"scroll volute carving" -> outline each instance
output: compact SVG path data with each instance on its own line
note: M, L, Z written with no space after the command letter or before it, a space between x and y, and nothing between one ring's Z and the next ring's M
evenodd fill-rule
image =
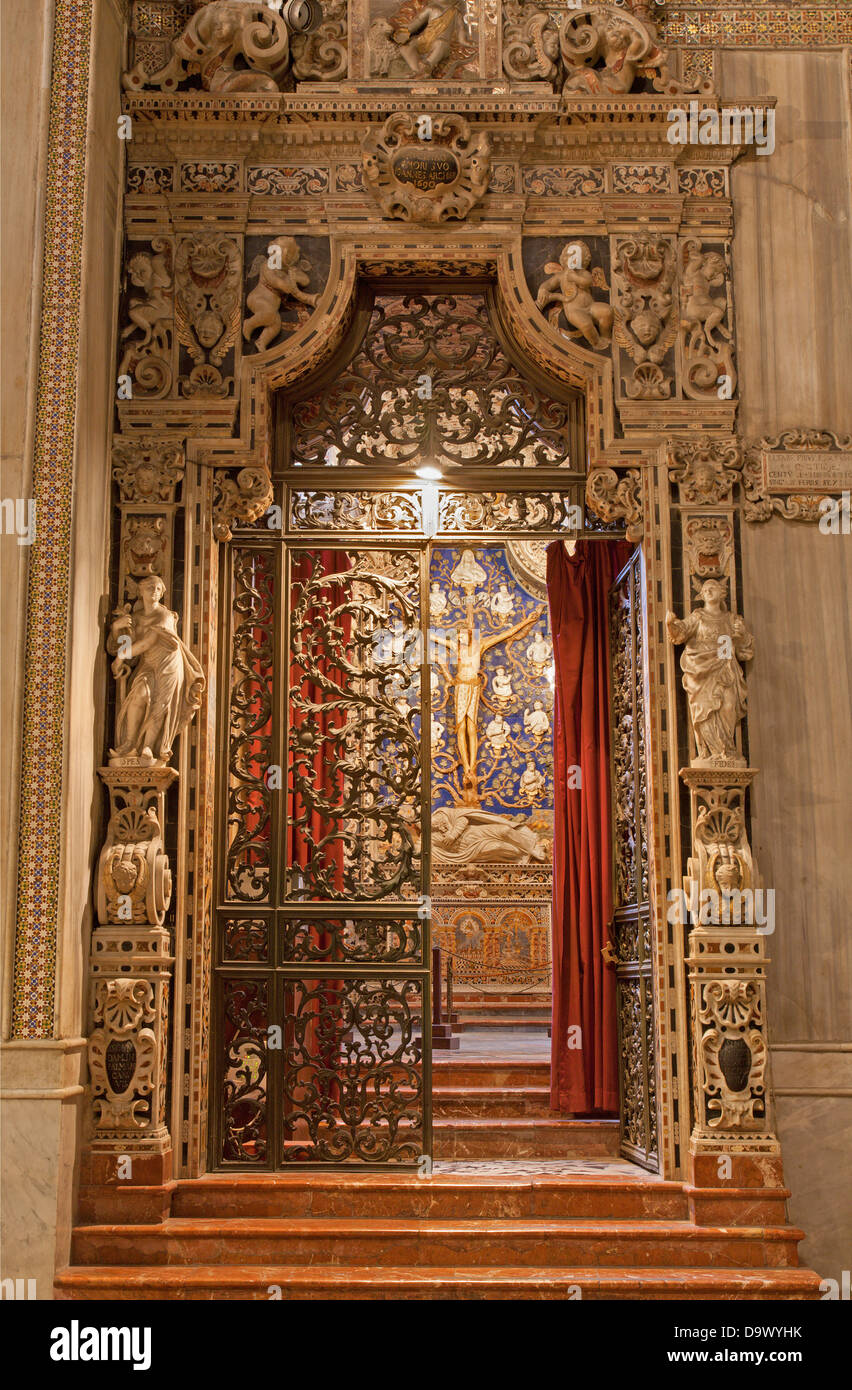
M586 96L626 96L648 90L674 95L690 90L708 92L712 84L699 77L697 87L688 88L673 76L671 58L659 44L656 26L650 18L650 6L634 0L626 6L595 4L570 7L561 20L549 11L511 0L503 10L503 64L506 75L516 80L547 80L568 99Z
M629 469L619 473L615 469L599 468L590 472L586 486L586 504L603 521L608 524L621 522L625 525L627 538L635 542L641 541L644 533L644 522L642 502L641 475L639 469Z
M216 93L281 91L290 66L290 37L286 23L277 11L263 4L249 4L241 0L212 0L208 3L195 0L195 11L180 34L173 40L168 61L159 69L149 74L142 60L122 76L122 84L126 90L134 92L150 86L174 92L185 78L198 74L205 90Z
M299 81L310 79L332 82L345 78L348 68L348 0L323 0L321 7L322 18L318 26L309 33L294 34L291 39L292 66L293 76Z
M503 8L503 65L506 75L514 80L525 81L540 79L555 83L559 69L559 34L554 18L549 12L538 10L517 0L507 0Z

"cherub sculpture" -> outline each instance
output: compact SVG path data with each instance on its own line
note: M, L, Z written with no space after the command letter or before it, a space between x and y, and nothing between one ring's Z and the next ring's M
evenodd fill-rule
M133 285L143 291L142 296L131 296L126 316L130 321L122 330L120 337L125 346L118 375L127 374L141 357L150 355L161 358L165 366L170 358L170 331L174 312L171 292L173 283L166 253L157 251L153 255L146 252L137 253L128 262L128 275Z
M703 253L699 241L692 239L685 243L685 261L681 275L680 295L681 303L681 326L690 335L689 350L694 353L702 336L711 349L718 350L719 346L713 335L716 330L728 341L732 335L723 322L727 312L727 298L715 299L711 293L711 288L725 284L726 265L723 256L716 251Z
M243 336L249 341L257 330L261 329L256 344L257 350L263 352L275 339L282 329L281 307L282 299L287 297L312 308L318 303L319 294L307 293L304 288L310 281L310 267L306 259L302 257L296 239L291 236L280 236L270 243L270 254L256 256L249 273L250 277L259 276L258 284L247 296L247 308L252 312L243 325ZM272 248L277 248L277 255L272 255Z
M606 280L599 267L590 268L591 254L586 242L574 241L563 246L558 263L546 263L545 270L547 277L539 288L536 299L537 308L544 310L550 306L547 314L548 320L555 328L561 314L569 324L568 337L582 336L593 349L603 349L610 344L615 313L610 305L594 300L592 286L607 290Z

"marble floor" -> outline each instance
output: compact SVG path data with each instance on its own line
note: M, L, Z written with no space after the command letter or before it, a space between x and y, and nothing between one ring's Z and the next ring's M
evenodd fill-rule
M432 1171L434 1176L450 1176L491 1178L516 1177L601 1177L640 1178L644 1181L660 1181L659 1175L647 1172L628 1161L612 1159L589 1159L555 1160L539 1159L511 1160L499 1159L495 1160L435 1160Z
M469 1060L550 1062L551 1042L545 1033L508 1028L504 1030L490 1028L465 1031L459 1034L460 1047L452 1053L434 1053L435 1057L449 1056L460 1057Z

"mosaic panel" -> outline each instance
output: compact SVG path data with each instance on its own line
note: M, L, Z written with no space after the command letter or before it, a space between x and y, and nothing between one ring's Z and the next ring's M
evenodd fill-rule
M68 613L74 432L76 406L88 87L92 6L90 0L56 7L54 31L45 200L42 304L32 485L38 528L29 559L22 755L16 939L12 1021L13 1037L50 1037L53 1031L56 948L60 870L65 700L66 634Z

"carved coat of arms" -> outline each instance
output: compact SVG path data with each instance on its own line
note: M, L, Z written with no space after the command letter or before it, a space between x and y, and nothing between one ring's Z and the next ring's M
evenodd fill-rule
M365 183L372 191L387 218L424 223L440 223L464 218L487 189L490 169L490 143L485 133L472 137L468 122L456 114L426 117L397 112L365 140L363 159ZM423 138L424 129L429 131L429 138Z

